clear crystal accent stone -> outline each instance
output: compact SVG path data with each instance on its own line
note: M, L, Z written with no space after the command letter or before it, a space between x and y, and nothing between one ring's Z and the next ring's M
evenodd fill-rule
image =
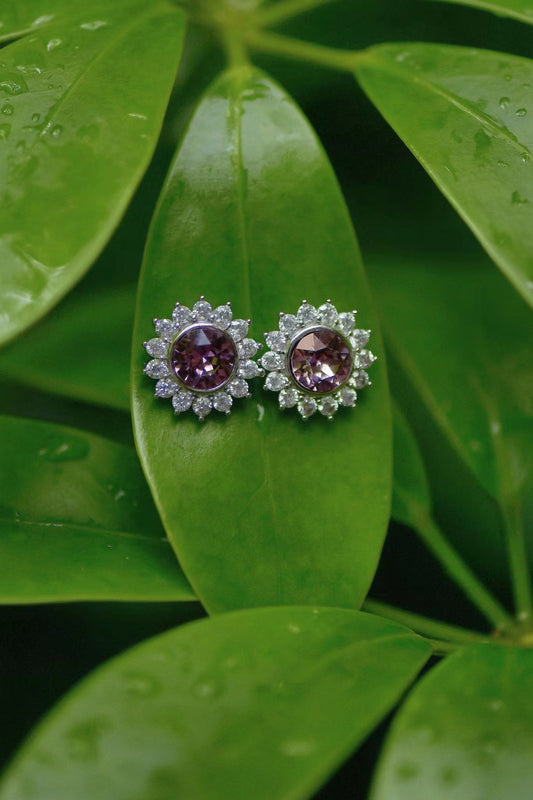
M316 401L312 398L303 398L298 404L298 410L302 417L306 419L310 417L315 413L317 409L317 405Z
M195 320L200 321L208 321L208 318L212 311L212 305L204 299L201 299L195 303L193 307L193 316Z
M356 329L353 333L352 338L354 346L358 349L364 348L370 339L371 331L362 329Z
M361 389L372 384L370 380L367 371L361 370L353 373L352 377L351 377L349 383L357 389Z
M211 399L205 396L201 396L194 399L192 405L193 410L200 419L202 420L211 412L212 408L212 404Z
M319 322L319 315L317 309L312 305L304 301L300 307L297 314L297 318L300 325L304 325L305 326L315 324Z
M281 332L287 336L292 336L297 329L299 325L298 321L296 316L292 314L286 314L280 313L280 319L279 328Z
M154 359L147 363L144 369L145 374L154 379L167 378L170 373L168 365L166 361Z
M250 379L258 376L262 374L262 370L257 363L251 360L247 360L239 368L238 372L238 376L243 378Z
M351 312L344 312L339 315L339 329L346 335L350 334L353 330L355 325L355 315Z
M267 345L272 351L279 352L284 352L286 348L287 340L286 335L279 331L273 331L265 334L265 340Z
M218 411L224 413L229 413L232 406L233 402L231 395L226 392L223 392L216 395L213 399L213 407Z
M330 326L334 326L337 321L338 316L338 312L335 306L328 302L320 306L318 310L320 317L321 322L325 325Z
M154 324L156 332L160 337L168 341L172 339L176 331L176 327L175 323L171 320L167 319L155 319Z
M230 382L227 388L231 395L236 398L240 398L244 397L248 395L248 385L246 381L242 378L237 378Z
M344 388L340 390L339 395L340 402L343 406L348 407L353 407L356 405L357 397L357 393L355 390L348 387L344 387Z
M155 388L155 397L164 398L168 398L174 395L177 390L176 384L172 381L164 379L161 379L157 381Z
M262 346L259 343L252 339L246 338L241 343L239 349L240 354L242 358L250 358L254 356Z
M144 343L144 347L149 355L156 358L165 358L168 352L168 343L159 338L153 338L148 341Z
M193 395L191 393L184 391L180 391L174 395L172 399L172 403L176 414L182 413L186 411L191 407L193 399Z
M355 359L355 363L358 368L365 368L369 367L377 360L371 351L363 349L356 355Z
M236 319L231 322L228 328L228 331L233 338L237 341L241 341L247 335L249 326L249 322L245 320L240 319Z
M265 383L265 388L272 391L279 391L284 388L288 386L289 380L285 375L279 372L271 372L267 377Z
M299 397L299 392L294 388L290 387L280 391L279 396L279 404L281 408L292 408L297 405Z
M178 303L175 307L172 314L174 322L180 327L183 327L189 324L193 319L192 313L188 307L182 306Z
M226 304L217 307L209 316L209 321L224 330L228 327L232 319L232 311L230 306Z
M328 397L322 399L319 403L319 412L330 419L336 412L338 408L338 402L332 397Z
M268 352L262 357L261 362L262 366L266 369L270 371L282 369L284 365L285 360L283 355L279 353L272 352Z

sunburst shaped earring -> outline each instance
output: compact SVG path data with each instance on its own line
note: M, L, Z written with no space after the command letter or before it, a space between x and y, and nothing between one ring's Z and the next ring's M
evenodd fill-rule
M161 398L171 398L175 413L182 414L190 409L202 420L213 410L230 414L234 398L250 397L247 380L265 373L252 358L262 345L247 336L250 320L233 319L231 302L213 309L203 296L191 309L178 303L175 307L171 319L155 319L154 324L157 336L144 343L145 349L152 358L145 366L144 373L156 381L155 396Z
M279 404L282 409L296 407L303 418L307 419L317 412L331 419L340 406L353 407L357 404L357 391L371 384L366 370L377 359L366 347L371 334L370 330L356 329L355 324L356 311L339 313L329 300L318 308L304 300L296 315L280 313L279 330L264 334L269 351L261 358L261 364L269 373L265 382L265 388L279 393Z

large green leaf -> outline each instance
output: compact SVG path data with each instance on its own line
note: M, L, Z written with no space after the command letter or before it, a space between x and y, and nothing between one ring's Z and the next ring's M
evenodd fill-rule
M490 494L498 499L509 501L522 495L526 500L532 491L533 443L533 334L530 309L502 278L481 259L464 261L457 256L452 260L386 258L373 261L370 274L381 308L392 356L462 458Z
M297 608L246 610L187 625L144 643L106 665L81 684L51 713L16 759L0 789L0 800L73 800L162 800L166 798L189 798L196 800L296 800L308 798L393 706L431 653L428 643L396 624L352 610Z
M90 403L97 403L121 410L129 410L129 361L135 302L135 288L132 284L104 290L73 292L38 325L0 354L0 375L24 385Z
M364 89L388 121L417 157L502 270L529 303L533 304L533 197L531 190L533 171L531 152L533 145L533 61L499 53L455 47L424 44L394 44L371 48L362 56L357 76Z
M389 402L383 360L373 368L374 387L366 391L357 410L341 409L333 423L318 417L304 423L294 410L281 413L274 398L257 383L252 399L237 402L229 419L211 415L203 425L190 415L174 418L170 403L153 398L153 383L142 372L145 361L142 342L152 335L152 317L168 317L176 301L190 305L203 293L215 304L231 300L237 316L253 318L252 336L276 327L279 311L295 312L303 298L318 304L330 297L342 309L359 308L360 325L374 329L373 350L384 355L353 232L333 171L305 118L287 95L261 72L245 69L226 72L208 91L193 119L168 180L151 233L139 293L132 378L134 419L138 449L164 525L200 598L212 610L268 604L312 603L354 607L362 603L377 564L389 516L390 456Z
M0 342L9 339L43 315L84 273L97 256L120 219L152 155L179 60L185 20L180 10L160 0L144 6L109 5L104 17L77 25L68 23L47 27L2 49L0 85L4 99L1 108L0 145Z
M5 3L0 13L0 41L16 38L43 28L50 28L66 21L81 23L97 22L97 18L101 21L105 21L106 11L109 12L109 3L104 0L84 0L82 7L78 3L73 3L68 0L16 0L16 2ZM140 6L139 0L114 0L113 6L122 8ZM97 16L91 20L92 14Z
M433 670L414 689L396 717L379 765L372 800L447 800L452 797L456 800L524 800L533 795L533 726L533 651L524 649L487 645L478 645L458 652Z
M394 469L392 507L391 513L394 519L406 525L413 525L420 512L429 515L431 508L431 500L428 482L422 458L415 439L402 413L398 407L394 406L393 410L394 450Z
M499 16L507 16L525 22L529 24L533 24L533 9L530 0L432 0L434 1L471 6L483 10L490 11Z
M20 603L83 600L193 600L194 596L183 575L162 529L134 453L131 449L79 431L47 423L0 416L0 558L2 565L0 581L0 603Z

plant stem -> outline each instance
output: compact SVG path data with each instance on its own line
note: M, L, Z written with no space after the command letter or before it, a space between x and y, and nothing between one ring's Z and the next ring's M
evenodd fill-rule
M519 505L514 498L501 502L501 508L504 521L512 584L516 610L519 622L529 622L533 615L533 607L528 554L525 539L525 535L521 513Z
M406 626L418 633L435 639L448 641L458 645L463 644L485 643L489 641L488 637L480 633L429 618L373 600L369 599L363 604L363 610L390 619Z
M235 33L228 28L224 28L222 31L222 40L228 61L231 66L236 67L244 66L249 64L248 56L245 45L241 36Z
M257 51L312 63L337 70L352 72L361 59L361 52L340 50L310 43L264 31L250 29L243 32L246 42Z
M266 27L277 25L285 21L311 10L325 6L337 0L282 0L276 4L259 11L256 17L258 25Z
M511 616L500 603L484 585L447 540L438 527L428 514L423 513L418 515L414 524L414 528L425 544L449 575L477 608L496 629L502 630L514 624Z

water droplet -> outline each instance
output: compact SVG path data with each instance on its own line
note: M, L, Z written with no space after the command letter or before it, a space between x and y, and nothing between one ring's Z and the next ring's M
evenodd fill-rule
M82 23L79 27L85 30L95 31L105 26L107 26L108 22L101 20L95 20L90 22Z
M8 116L13 114L14 109L12 105L8 103L7 103L3 105L1 110L4 115L8 115Z
M49 40L46 46L47 51L50 52L62 45L62 40L59 38L55 38L50 40Z
M139 673L132 673L134 672L124 675L124 687L126 692L131 695L139 697L152 697L159 693L159 683L151 676Z
M79 460L86 457L89 452L89 445L87 441L83 439L72 438L68 440L58 437L57 441L52 441L47 447L39 450L39 455L44 457L47 461L57 462Z
M51 128L50 133L53 137L59 137L63 131L63 127L60 125L56 125Z
M193 694L197 697L201 699L208 699L216 697L220 694L220 690L218 686L213 682L201 682L195 685L193 689Z
M504 77L505 81L510 82L512 79L512 75L510 74L505 74Z
M16 95L27 91L27 85L21 80L13 80L5 79L0 82L0 90L10 95Z
M505 96L500 99L499 103L500 107L502 110L506 110L508 107L510 103L510 98Z
M129 117L138 119L143 120L147 120L147 116L141 113L133 112L129 112L128 115Z
M48 14L49 15L43 15L35 19L31 24L32 28L33 27L45 24L51 22L55 17L55 15L51 14L52 15Z
M0 140L7 140L11 132L11 125L7 124L0 124Z
M316 744L313 740L307 739L289 739L284 741L280 745L280 752L284 755L290 757L305 757L313 754L316 750Z
M530 160L531 157L529 153L528 152L524 152L521 156L521 160L523 164L527 164Z
M499 160L498 162L498 166L503 167L509 167L509 166L508 162L502 161L504 160Z
M99 741L107 726L103 720L96 719L84 722L77 725L68 731L65 737L69 755L76 760L85 762L90 761L95 761L99 755Z
M30 64L28 65L17 65L17 70L25 74L35 75L39 75L42 71L40 67L34 64Z
M520 108L515 112L516 116L521 117L525 117L527 114L527 109L523 108Z
M38 113L34 113L31 118L34 123L35 123L39 122L40 118L40 114Z
M123 498L125 495L126 494L124 490L120 490L116 492L114 496L114 500L117 501Z
M289 632L294 633L292 634L297 634L301 632L301 627L298 625L293 623L289 623L287 627L288 627Z

